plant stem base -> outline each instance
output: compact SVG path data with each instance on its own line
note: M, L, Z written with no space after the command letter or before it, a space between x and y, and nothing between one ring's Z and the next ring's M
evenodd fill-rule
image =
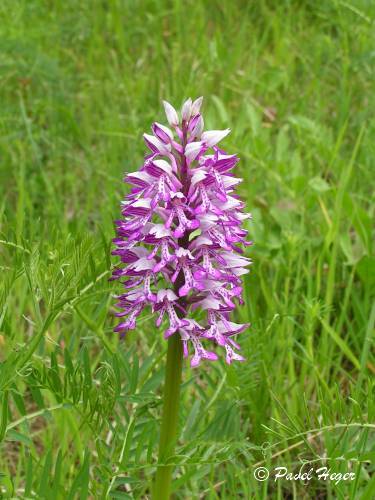
M174 454L174 450L177 438L178 414L182 367L182 343L179 334L175 333L168 341L168 346L166 367L163 410L159 448L159 463L166 463L168 459ZM173 469L173 465L158 466L152 496L153 500L168 500L170 497L172 473Z

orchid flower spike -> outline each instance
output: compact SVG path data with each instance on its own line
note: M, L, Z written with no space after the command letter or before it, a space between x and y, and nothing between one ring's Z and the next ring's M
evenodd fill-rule
M229 129L223 130L203 131L204 122L200 112L202 101L202 96L194 101L189 99L183 104L180 119L174 107L164 100L164 107L170 128L156 122L152 125L152 135L144 133L144 139L149 151L140 170L127 174L125 181L133 186L122 205L122 218L116 221L117 237L113 240L116 248L112 253L120 257L121 262L113 271L112 279L118 279L123 283L124 293L117 297L120 310L116 315L122 319L114 330L122 334L136 328L136 320L147 306L155 313L157 326L165 325L164 336L180 335L185 357L192 348L191 366L198 366L202 359L216 360L218 355L207 347L215 344L225 349L226 362L230 364L233 360L244 361L243 357L235 351L240 348L232 337L248 328L248 324L235 324L230 318L238 303L242 304L242 277L251 261L243 255L243 247L252 244L246 241L247 231L242 228L243 221L251 216L243 212L244 204L235 193L235 187L242 181L231 173L239 159L216 145L229 134Z

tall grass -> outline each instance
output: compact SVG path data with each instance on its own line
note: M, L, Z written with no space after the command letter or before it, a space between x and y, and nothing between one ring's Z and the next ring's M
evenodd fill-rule
M374 458L373 333L375 310L372 302L375 270L371 231L373 212L371 167L374 155L373 31L374 5L363 0L314 2L277 1L75 1L53 2L5 0L0 4L0 403L0 487L4 498L147 498L155 469L166 345L149 316L122 343L112 331L112 294L120 290L108 282L113 221L119 214L119 204L127 188L121 183L124 172L137 169L145 150L140 135L156 119L162 121L162 97L178 105L186 97L204 95L207 127L231 127L233 131L225 144L242 158L237 173L244 178L241 194L254 216L248 227L255 244L250 253L255 262L246 282L245 304L238 318L253 325L240 337L248 362L229 367L219 362L184 371L174 487L176 498L373 498L375 494ZM252 475L255 468L284 466L297 473L303 463L305 467L329 466L332 471L356 473L354 482L272 480L257 482Z

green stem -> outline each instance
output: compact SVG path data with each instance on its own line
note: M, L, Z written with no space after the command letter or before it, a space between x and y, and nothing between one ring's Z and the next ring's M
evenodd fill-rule
M164 394L163 414L161 425L161 432L159 446L159 463L166 463L173 454L177 437L178 414L182 366L182 343L179 334L175 333L168 341L168 346L166 368ZM173 465L160 465L157 469L153 492L153 500L168 500L170 497L171 483Z

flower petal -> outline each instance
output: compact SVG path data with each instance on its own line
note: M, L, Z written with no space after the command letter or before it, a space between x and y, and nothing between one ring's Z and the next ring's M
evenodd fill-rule
M223 139L230 133L230 129L226 129L224 130L215 130L203 132L201 139L206 145L208 147L212 147L218 143Z
M165 111L166 116L169 124L174 127L178 125L179 121L179 119L177 113L175 109L169 102L165 101L163 101L163 103Z

